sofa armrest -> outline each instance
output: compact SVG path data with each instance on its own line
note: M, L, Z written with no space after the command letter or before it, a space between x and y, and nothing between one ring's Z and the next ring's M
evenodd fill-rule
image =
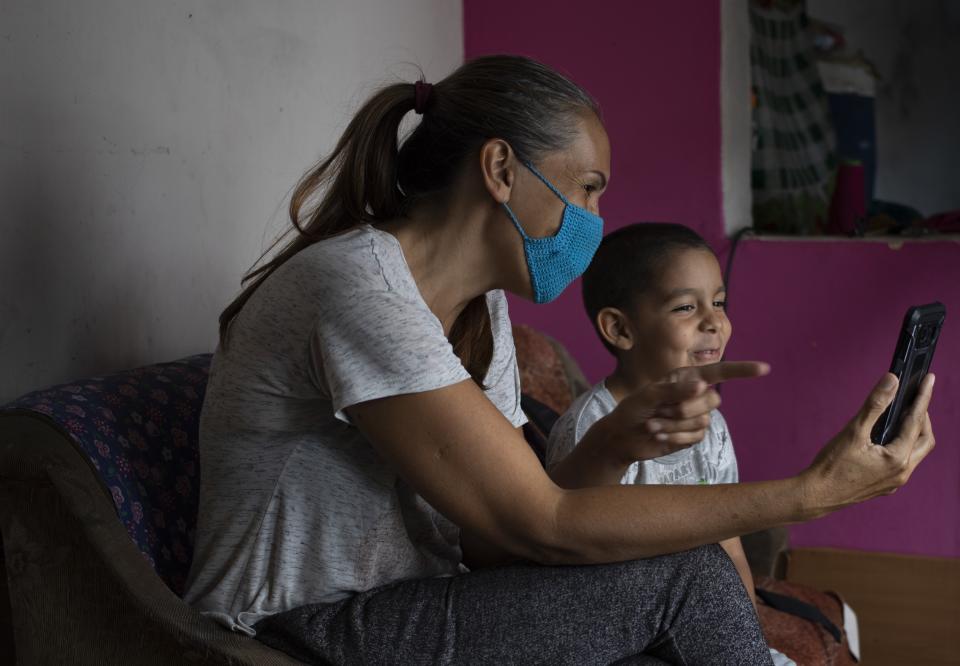
M17 656L24 663L114 663L165 664L189 662L286 665L300 663L248 637L231 632L184 603L162 581L131 541L95 471L69 438L39 415L0 415L0 525L2 529Z

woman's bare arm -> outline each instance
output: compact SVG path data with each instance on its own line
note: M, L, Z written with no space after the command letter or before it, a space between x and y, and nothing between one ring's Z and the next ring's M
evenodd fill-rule
M870 427L893 396L893 389L876 388L858 416L823 450L809 470L789 479L756 483L709 486L606 486L563 490L547 476L527 444L471 380L442 389L369 401L347 409L354 423L414 489L443 514L478 538L519 558L545 563L594 563L619 561L674 552L765 528L811 519L852 503L896 490L935 444L926 411L932 390L932 377L924 383L901 437L886 448L869 444Z

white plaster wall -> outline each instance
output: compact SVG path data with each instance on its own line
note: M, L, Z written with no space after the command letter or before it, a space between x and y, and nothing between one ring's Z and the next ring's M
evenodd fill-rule
M960 59L960 2L950 0L808 0L808 13L813 17L842 25L851 51L861 49L874 64L881 75L876 102L877 144L877 174L875 198L911 205L927 215L960 208Z
M214 349L219 312L238 290L240 277L286 222L285 199L294 182L336 139L351 112L378 83L399 77L413 81L419 64L433 81L459 65L463 56L462 3L458 0L165 0L0 0L0 403L44 385Z

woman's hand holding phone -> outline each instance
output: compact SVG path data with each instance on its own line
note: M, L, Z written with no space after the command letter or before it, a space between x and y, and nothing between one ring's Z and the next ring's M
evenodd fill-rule
M933 391L935 377L930 373L921 383L916 398L906 414L898 437L884 447L871 442L871 431L879 418L893 400L898 388L898 377L888 372L872 390L861 409L845 428L820 451L809 468L801 474L806 486L806 500L812 519L848 505L856 504L878 496L891 494L906 483L917 466L934 448L935 440L928 410Z

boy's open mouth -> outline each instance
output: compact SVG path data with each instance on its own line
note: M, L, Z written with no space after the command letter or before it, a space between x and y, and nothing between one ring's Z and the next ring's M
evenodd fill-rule
M692 357L699 363L709 363L718 362L722 356L719 348L710 349L696 350L691 352Z

